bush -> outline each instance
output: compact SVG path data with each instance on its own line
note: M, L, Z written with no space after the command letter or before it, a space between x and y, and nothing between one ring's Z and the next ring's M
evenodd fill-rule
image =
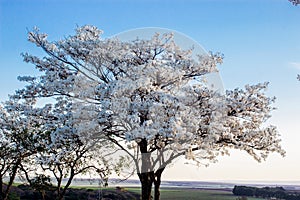
M20 200L20 196L18 194L14 193L10 193L8 196L8 199L11 200Z
M253 196L265 198L269 198L274 197L280 199L287 199L289 195L290 197L291 195L282 187L273 187L275 188L270 187L266 187L260 188L244 186L235 186L233 190L233 194L239 196ZM290 198L294 198L294 195L293 197Z
M233 190L233 194L239 196L254 196L256 192L256 188L255 187L239 186L235 186Z
M239 197L235 200L248 200L248 198L244 196L240 197Z

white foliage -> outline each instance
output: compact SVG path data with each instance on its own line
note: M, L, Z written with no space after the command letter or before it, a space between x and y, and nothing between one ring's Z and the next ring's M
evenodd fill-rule
M28 54L24 54L24 61L34 64L43 74L38 77L24 77L18 79L29 82L26 88L17 92L17 96L24 97L36 97L65 96L75 102L73 110L66 111L72 113L74 125L72 130L62 128L52 134L53 142L67 132L76 130L79 135L86 134L91 138L104 138L116 144L128 153L132 152L140 148L142 153L150 153L164 149L172 151L170 159L185 154L186 158L201 162L202 158L214 161L219 154L228 154L228 149L233 148L244 150L258 160L265 159L270 152L278 152L284 156L284 151L280 146L279 135L275 126L264 126L264 122L270 117L270 112L274 109L270 106L275 99L267 97L264 93L268 83L259 84L229 91L222 95L209 89L203 77L209 73L218 71L217 64L222 62L223 56L219 54L199 55L197 60L191 56L192 50L185 51L175 44L172 34L157 34L148 40L137 40L129 42L122 42L116 39L100 39L102 32L93 26L84 26L76 29L76 34L58 42L48 42L46 34L42 34L35 30L29 33L29 40L37 45L42 47L48 56L43 58L38 58ZM142 143L146 141L147 149L142 151ZM122 146L119 141L126 142L130 147Z

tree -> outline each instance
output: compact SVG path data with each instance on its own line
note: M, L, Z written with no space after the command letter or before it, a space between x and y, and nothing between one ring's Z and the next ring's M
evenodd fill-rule
M287 199L287 198L289 194L284 188L280 187L276 187L272 188L268 187L259 188L246 186L235 186L232 192L233 192L234 195L254 197L254 196L257 197L267 198L274 197L280 199Z
M74 107L71 101L63 98L59 98L52 109L49 108L50 113L42 113L43 118L47 120L47 130L52 130L47 137L40 138L46 146L36 157L36 164L40 166L43 172L49 172L56 179L56 185L55 187L57 196L57 200L63 199L66 192L75 177L80 174L86 174L90 173L97 176L102 179L106 179L111 170L114 165L113 161L108 162L108 154L103 150L113 151L110 145L100 137L94 138L88 132L92 130L77 126L83 126L83 122L78 120L72 115ZM62 187L64 177L66 180L66 184Z
M39 143L36 136L42 133L41 127L39 124L39 120L34 117L28 113L29 109L33 113L35 110L33 106L35 102L28 98L25 102L20 102L17 100L12 98L3 104L3 107L0 107L0 121L1 127L0 132L1 136L0 143L1 154L0 163L0 173L1 195L1 200L6 200L14 180L18 173L22 165L32 158L39 150ZM8 178L8 182L4 190L3 186L3 180L6 175Z
M234 187L233 191L232 191L234 195L241 196L249 196L251 197L256 195L256 189L255 187L239 186L234 186Z
M41 194L42 200L45 200L46 192L47 191L51 190L53 186L51 183L51 179L50 176L47 176L43 174L40 174L30 180L30 184L33 189L37 191Z
M106 154L104 150L113 152L112 145L110 145L101 137L93 138L89 133L93 131L84 125L83 116L81 115L79 121L73 114L75 108L74 104L66 98L56 98L55 104L47 104L43 107L39 108L35 108L34 117L40 119L41 126L43 127L43 134L36 135L36 140L39 141L39 150L36 154L32 162L26 165L26 163L21 165L21 169L27 182L34 188L37 186L36 182L44 179L36 179L42 176L43 178L43 174L37 174L36 171L42 171L44 173L51 174L55 179L56 183L52 186L56 191L56 199L59 200L63 199L75 176L82 174L92 174L97 176L102 179L106 179L113 167L117 165L121 167L123 164L115 163L108 156L113 153ZM63 183L66 179L66 183L63 187Z
M118 163L109 158L113 151L112 146L107 143L102 137L92 138L88 131L87 127L83 127L84 123L82 115L79 119L72 115L74 107L73 103L63 98L57 98L54 104L48 103L42 107L38 107L35 100L30 98L23 99L19 99L17 95L12 95L9 101L4 103L4 107L0 107L0 120L1 126L0 133L2 137L0 141L1 146L0 171L1 195L1 199L6 200L15 177L19 175L30 184L33 188L37 188L37 182L46 179L36 179L43 176L43 173L50 173L56 178L56 185L52 185L56 190L56 199L62 200L74 177L80 174L88 173L99 176L99 178L106 179L111 170L116 166L121 168L123 160ZM9 176L9 181L5 188L2 187L4 176ZM62 188L62 182L64 178L67 178L67 184ZM111 152L107 154L103 149ZM39 189L44 188L41 184Z
M0 191L1 197L0 199L5 199L9 190L8 187L5 189L3 184L5 176L8 174L12 166L11 153L12 150L8 139L6 137L2 132L0 129L1 133L0 131Z
M289 0L292 4L296 6L300 4L300 0Z
M26 77L22 79L30 83L23 89L18 91L17 95L24 98L37 98L55 96L65 96L76 102L88 112L83 116L91 116L85 120L87 127L93 127L93 137L104 137L128 155L134 164L141 183L143 200L149 200L151 196L152 185L154 184L154 199L159 199L160 195L159 191L162 173L171 162L182 156L199 164L204 161L215 161L219 154L229 154L228 150L233 148L243 150L259 161L266 159L270 152L285 153L281 146L278 132L275 126L264 124L273 109L271 105L275 99L266 96L264 91L267 87L267 83L248 86L243 90L237 89L221 94L208 88L203 77L208 74L217 71L217 64L222 62L222 54L199 55L197 60L191 56L192 50L183 50L175 44L172 34L157 34L148 40L136 40L128 42L123 42L116 39L104 39L100 37L102 32L93 26L78 27L75 35L56 42L49 42L46 35L35 29L29 33L29 40L43 49L47 56L41 58L27 54L23 54L25 62L32 63L43 74L37 77Z

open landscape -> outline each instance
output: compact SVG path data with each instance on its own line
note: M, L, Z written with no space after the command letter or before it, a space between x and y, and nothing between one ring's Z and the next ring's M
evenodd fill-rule
M260 182L250 181L242 183L238 181L226 182L215 182L193 181L163 181L161 191L161 200L178 200L182 199L197 200L231 200L242 199L243 195L233 195L233 188L237 185L247 185L247 187L260 188L268 187L271 188L276 188L281 187L288 192L291 193L299 194L300 190L300 186L299 182ZM135 193L140 194L141 190L139 186L139 181L130 179L125 181L120 181L117 179L112 179L109 184L108 188L100 188L95 185L98 182L94 180L82 179L75 179L74 184L78 186L73 186L73 188L79 188L83 187L96 190L100 190L104 196L110 192L118 192L122 191L124 195L130 193ZM261 200L267 198L263 198L245 197L244 195L244 199L251 200Z
M233 195L233 189L236 185L232 183L212 182L190 181L163 181L161 189L161 200L180 200L184 199L193 200L241 200L239 199L256 200L271 199L272 197L267 198L257 197L253 197L242 195ZM96 184L100 181L93 179L75 179L72 186L68 190L65 196L65 200L135 200L141 198L141 189L137 180L132 180L120 181L116 179L110 180L108 187L101 187ZM15 184L12 189L9 200L40 200L38 199L52 200L54 191L50 188L38 191L31 188L27 185L19 184ZM275 188L282 188L289 193L298 194L300 193L300 184L294 183L290 183L284 182L282 187L275 183L261 184L263 183L258 184L248 183L246 188L262 188L266 187ZM300 199L295 196L295 200ZM42 193L44 196L42 199Z
M300 200L299 114L300 110L300 42L299 38L300 0L145 0L141 1L135 0L55 0L0 0L0 200L264 200Z
M140 188L135 187L121 188L104 188L100 189L95 187L83 188L78 187L69 189L65 196L65 200L99 200L97 199L106 200L135 200L140 199ZM161 188L161 200L180 200L184 199L193 200L237 200L238 196L233 195L231 191L227 190L217 189L206 189L184 188ZM23 186L14 186L10 195L8 199L15 200L38 200L42 199L40 193L31 191L30 189ZM51 191L45 192L44 200L52 200L53 196ZM247 200L262 200L262 198L254 198L248 197Z
M161 195L161 199L164 200L179 200L183 199L196 200L235 200L239 197L238 196L234 196L231 191L228 191L220 189L200 189L180 188L162 188ZM248 198L248 200L261 200L261 198Z

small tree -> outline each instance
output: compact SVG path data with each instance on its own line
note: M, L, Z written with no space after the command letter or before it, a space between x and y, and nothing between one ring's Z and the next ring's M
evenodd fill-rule
M45 200L46 191L48 191L52 189L51 179L50 177L43 174L40 174L30 180L30 184L33 189L41 193L42 200Z
M73 103L64 98L57 98L55 104L47 104L43 107L39 108L35 108L35 117L39 119L44 129L43 134L36 135L36 140L39 141L39 150L35 155L32 163L26 163L21 165L21 170L29 184L34 188L36 187L36 181L40 181L44 179L36 179L36 177L40 178L41 174L36 174L36 171L40 170L44 173L51 174L55 179L56 183L52 186L56 191L56 199L59 200L63 199L75 176L88 173L96 175L100 178L105 179L113 168L117 164L121 167L120 163L115 163L111 160L109 161L108 154L104 153L103 149L110 151L114 151L109 144L100 137L92 138L90 134L91 129L83 128L84 123L82 115L78 120L73 114ZM66 180L66 184L64 186L62 182Z
M228 91L224 95L209 89L203 78L207 74L217 71L217 64L222 62L222 54L199 55L197 60L191 54L192 50L183 50L174 43L173 34L155 35L149 40L136 40L128 42L122 42L116 39L104 39L100 38L102 31L92 26L84 26L78 28L75 35L56 42L48 42L46 34L39 33L37 29L29 33L29 40L43 49L48 56L41 58L24 53L24 61L34 64L43 74L38 77L25 79L32 80L28 86L22 90L18 91L18 95L26 98L52 96L66 96L78 102L81 107L88 108L85 116L91 116L86 121L89 127L93 127L93 135L98 136L103 136L129 156L134 164L142 186L142 199L147 200L151 198L152 185L156 186L154 199L159 199L160 195L159 191L162 173L169 164L177 158L182 156L197 163L204 160L215 161L219 154L229 154L228 150L234 148L246 151L258 161L266 158L270 152L277 152L284 155L276 127L263 125L273 109L271 105L274 99L266 96L264 91L267 87L267 83L248 86L243 90L239 89Z
M6 200L8 196L10 189L23 163L26 163L31 157L37 153L39 149L37 138L36 136L41 133L41 131L38 120L30 115L28 111L33 111L34 101L28 99L24 102L19 102L18 100L11 98L9 101L5 102L4 106L0 108L0 120L1 128L0 132L1 136L1 150L0 167L1 199ZM3 188L3 179L6 175L9 179L5 191Z
M5 199L9 190L9 187L6 186L6 190L4 187L4 178L8 175L10 171L12 166L13 166L12 162L13 162L11 155L12 150L8 139L6 137L2 132L2 130L0 130L0 187L1 197L0 199Z
M51 113L45 116L46 119L51 119L48 124L48 129L52 130L49 135L49 137L43 142L47 145L44 151L39 154L37 158L37 164L46 172L50 172L55 178L57 186L56 184L57 199L59 200L63 199L64 195L71 184L74 177L80 174L92 173L102 179L106 178L115 164L111 161L107 161L108 155L104 153L104 149L107 150L113 151L109 145L100 137L92 138L89 131L93 131L91 130L80 127L80 131L78 125L83 126L83 122L76 120L72 113L73 105L71 101L67 101L64 99L58 99ZM67 178L66 183L62 189L62 185L64 178ZM81 121L84 118L80 118Z
M296 6L300 4L300 0L289 0L292 4Z
M0 108L0 119L1 127L0 131L1 137L0 142L1 146L0 171L1 195L1 199L6 200L15 177L19 174L34 188L36 184L37 171L43 170L44 173L51 172L56 179L56 185L57 199L63 199L64 196L74 177L79 174L86 173L92 173L97 175L101 178L106 178L115 165L122 167L122 163L113 163L112 159L108 162L109 158L107 153L103 153L103 148L112 151L111 146L100 137L94 138L89 137L88 129L82 129L83 122L83 118L77 119L72 115L72 102L59 98L55 104L47 104L42 107L37 107L35 99L26 98L26 100L19 99L17 95L12 95L9 101L5 102L4 106ZM3 180L6 175L9 179L8 183L4 189ZM62 188L63 177L68 179L66 185Z

